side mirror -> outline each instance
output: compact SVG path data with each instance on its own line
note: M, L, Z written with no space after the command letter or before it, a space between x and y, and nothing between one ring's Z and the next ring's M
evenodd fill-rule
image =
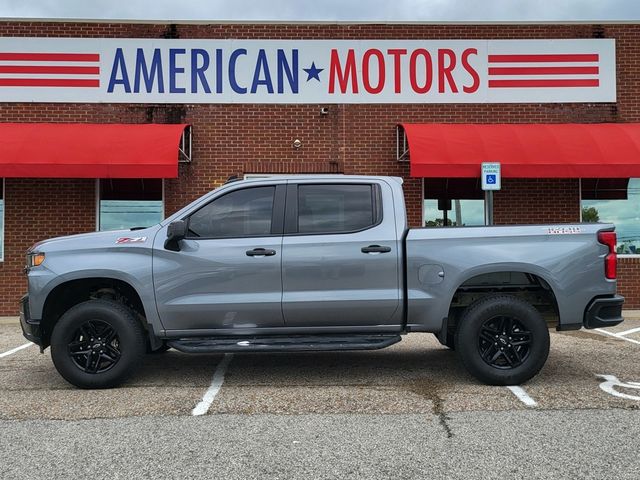
M186 237L187 231L187 222L183 220L178 220L169 224L167 232L167 238L164 244L165 249L175 251L180 251L179 241Z

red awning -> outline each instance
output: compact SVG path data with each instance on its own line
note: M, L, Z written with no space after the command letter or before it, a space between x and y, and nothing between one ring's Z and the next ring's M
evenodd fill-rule
M49 123L0 123L0 177L59 178L177 178L179 147L181 137L187 125L181 124L91 124Z
M640 177L640 123L618 123L614 124L402 124L408 140L412 177L480 177L482 162L500 162L502 177L527 178L617 178Z

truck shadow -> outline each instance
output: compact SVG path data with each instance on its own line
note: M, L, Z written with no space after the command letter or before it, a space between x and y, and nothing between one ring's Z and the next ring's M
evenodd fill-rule
M455 353L446 348L424 348L410 350L400 349L348 352L272 353L247 353L235 354L225 375L225 386L329 386L373 386L396 385L430 377L440 382L448 380L467 383L474 383L473 379L466 373ZM171 350L163 354L147 356L141 369L131 382L131 384L193 386L195 381L204 387L208 386L217 365L224 357L220 354L189 355ZM206 376L199 375L204 371Z

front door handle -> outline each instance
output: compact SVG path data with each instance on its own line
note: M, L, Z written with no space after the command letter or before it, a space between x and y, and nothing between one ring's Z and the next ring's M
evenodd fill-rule
M249 256L260 256L258 257L267 256L272 256L276 255L276 251L272 249L258 248L254 248L254 249L246 251L246 255Z
M371 245L367 247L364 247L360 250L364 253L387 253L391 251L391 247L385 246L375 245Z

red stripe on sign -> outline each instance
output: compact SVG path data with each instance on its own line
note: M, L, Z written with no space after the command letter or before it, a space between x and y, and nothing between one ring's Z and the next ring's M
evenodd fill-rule
M5 61L63 61L96 62L100 60L100 54L74 53L27 53L5 52L0 52L0 60Z
M599 67L493 67L489 69L489 75L545 75L549 74L553 75L576 74L599 74Z
M489 55L488 60L490 62L510 63L521 62L599 62L599 54L523 54L521 55Z
M559 79L557 80L551 79L549 80L489 80L488 84L489 88L537 87L599 87L599 79Z
M35 79L12 78L0 78L0 86L50 87L99 87L99 79Z
M12 73L55 74L99 74L100 70L99 67L78 66L20 66L14 65L4 66L0 65L0 73Z

